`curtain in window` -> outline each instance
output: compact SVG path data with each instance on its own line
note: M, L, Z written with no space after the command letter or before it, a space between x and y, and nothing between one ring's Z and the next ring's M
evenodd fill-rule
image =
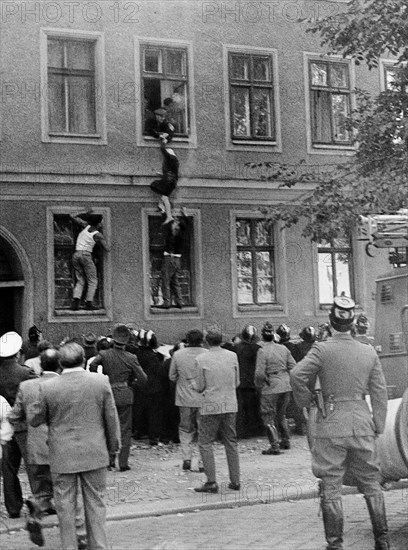
M311 90L312 112L312 141L318 143L331 143L331 105L330 94L331 93L319 90Z

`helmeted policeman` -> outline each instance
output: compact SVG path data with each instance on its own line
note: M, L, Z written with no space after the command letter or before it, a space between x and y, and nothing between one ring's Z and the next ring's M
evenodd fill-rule
M326 341L316 343L305 357L291 372L291 382L295 399L299 406L309 408L313 402L313 390L318 377L323 401L318 408L311 408L309 416L309 430L313 473L320 481L320 494L327 549L343 549L343 518L341 490L344 477L352 478L353 482L364 495L371 519L375 541L375 550L389 549L388 534L384 500L380 484L380 468L376 453L376 436L384 431L387 406L387 394L385 381L380 362L374 349L370 346L356 341L350 334L354 318L354 301L346 296L335 297L329 316L334 335ZM365 399L366 393L371 398L372 414Z

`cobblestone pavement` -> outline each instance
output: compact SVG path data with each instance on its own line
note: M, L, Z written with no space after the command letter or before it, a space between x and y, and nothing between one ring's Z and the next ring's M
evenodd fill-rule
M205 481L205 476L197 470L197 453L193 460L194 472L184 472L181 467L180 449L178 445L152 447L144 442L134 442L130 459L131 471L123 473L114 470L108 476L107 506L109 538L115 550L207 550L251 548L255 550L264 549L316 550L324 547L322 520L317 517L318 509L316 494L317 485L310 468L310 454L305 436L293 436L291 449L278 456L261 456L261 450L267 446L264 438L255 438L241 441L239 445L241 468L241 490L237 492L225 489L229 481L224 449L221 444L214 445L220 494L214 495L196 494L193 489ZM373 549L372 537L364 501L360 495L344 497L347 516L347 547L362 550ZM400 488L385 493L390 506L390 525L396 549L408 548L407 515L408 489ZM37 548L31 545L24 530L25 518L12 520L6 517L3 504L0 526L0 550L15 550ZM59 550L59 535L55 515L44 519L47 550ZM25 494L29 494L26 476L22 472L21 477Z
M261 450L268 447L263 437L243 440L239 443L240 460L243 491L238 495L234 492L224 490L229 481L224 447L219 444L214 445L218 480L221 487L221 495L198 495L193 489L205 482L205 475L198 472L198 452L193 457L193 472L184 472L181 467L182 462L179 445L170 444L153 447L143 441L133 442L129 463L132 470L122 473L117 470L108 473L108 488L106 498L108 516L144 514L161 511L165 512L170 508L181 508L215 502L236 502L273 501L298 495L316 488L316 481L311 472L309 448L305 437L296 436L292 437L292 448L278 456L261 456ZM24 494L28 497L30 493L26 475L20 474ZM4 517L5 522L12 527L17 524L18 520L11 521Z
M109 549L116 550L245 550L319 550L325 547L322 522L318 514L318 503L312 499L219 510L211 510L129 520L112 521L108 523ZM374 544L364 499L359 495L348 495L344 497L345 520L345 550L373 550ZM408 496L406 489L389 491L385 493L391 541L393 550L406 550L408 543ZM0 547L5 550L18 550L39 548L31 545L25 531L0 535ZM60 550L58 527L45 530L46 542L45 550Z

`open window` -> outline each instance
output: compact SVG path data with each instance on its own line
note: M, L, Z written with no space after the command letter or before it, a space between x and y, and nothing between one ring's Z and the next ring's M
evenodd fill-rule
M162 268L165 249L165 236L166 226L162 226L163 218L160 216L149 216L148 220L149 240L150 282L150 304L152 308L163 305L162 278ZM180 259L181 267L181 272L179 276L179 283L182 302L184 307L193 307L196 305L195 292L195 283L194 264L193 260L194 254L194 222L192 217L186 217L186 230L184 236L183 248ZM174 296L172 296L172 305L175 306Z
M93 302L93 310L85 309L86 284L83 293L78 311L74 311L72 307L73 301L73 292L75 280L72 258L75 251L77 238L83 227L73 221L69 214L75 210L64 207L56 207L49 210L49 267L48 271L49 283L49 312L50 318L65 316L88 315L105 315L110 306L110 299L106 290L111 287L108 282L110 275L106 254L100 244L96 243L92 253L92 259L96 267L97 275L97 287ZM95 209L92 213L102 216L102 232L109 243L109 218L107 209ZM86 215L80 215L85 222L89 222Z

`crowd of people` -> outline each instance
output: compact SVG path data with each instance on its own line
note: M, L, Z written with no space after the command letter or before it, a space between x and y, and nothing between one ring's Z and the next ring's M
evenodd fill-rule
M302 430L305 422L303 411L292 401L291 372L306 356L316 341L325 341L331 334L330 325L304 327L293 341L288 325L282 324L275 329L268 321L259 330L249 323L231 341L223 341L221 331L192 329L174 346L160 344L154 331L117 324L109 334L98 336L92 333L66 338L56 346L46 340L36 326L30 328L26 342L14 331L0 337L0 381L1 411L5 417L1 424L0 440L4 446L2 464L5 507L10 517L19 517L24 503L18 475L21 459L25 462L33 498L26 501L29 512L27 527L32 541L41 547L44 543L40 519L47 514L58 514L63 548L106 548L104 501L101 496L106 485L106 471L117 467L122 471L130 470L129 453L132 439L148 439L150 445L180 443L182 470L191 470L194 444L198 440L199 456L198 469L206 474L207 480L196 492L218 493L212 443L218 438L225 447L230 478L229 489L240 490L238 439L265 434L270 447L262 450L262 455L277 455L290 448L290 431L287 418L288 410ZM354 339L369 343L367 318L361 315L353 325ZM92 423L88 421L91 408Z

